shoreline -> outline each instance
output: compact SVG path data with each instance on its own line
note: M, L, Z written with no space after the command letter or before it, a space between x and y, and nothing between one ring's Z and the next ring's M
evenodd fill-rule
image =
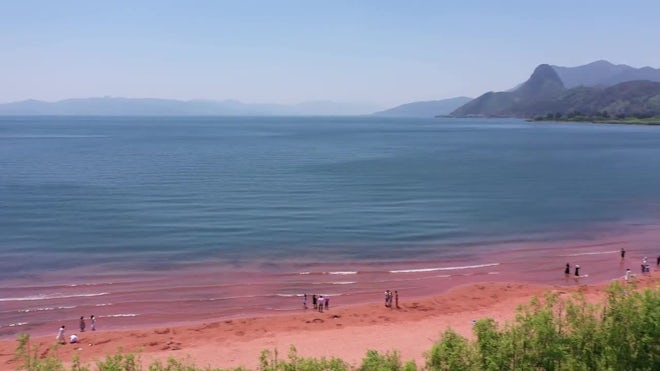
M173 324L184 325L221 320L236 320L244 318L298 314L302 306L302 295L318 294L330 297L332 307L381 303L384 290L397 290L407 299L418 299L439 295L459 286L481 282L517 282L535 285L570 286L603 282L623 277L626 268L639 273L639 260L648 255L655 264L655 241L660 240L660 229L653 227L593 240L580 240L540 243L523 242L491 246L492 251L464 255L451 260L412 260L388 263L380 262L358 262L279 265L274 269L259 265L231 267L219 266L213 263L190 265L181 269L158 272L108 272L98 275L93 268L86 272L48 272L37 279L5 280L0 291L0 339L13 339L19 333L29 332L36 336L49 335L63 323L70 329L78 328L78 317L94 314L98 321L97 328L107 330L150 328ZM566 261L573 266L580 263L583 277L579 282L562 274ZM627 249L626 259L620 259L618 255L621 248Z
M339 357L353 364L358 364L369 348L382 352L398 350L403 360L414 359L418 365L423 364L423 352L429 349L442 331L450 327L463 336L471 336L472 321L486 317L492 318L501 324L514 318L518 306L529 302L530 298L548 292L569 295L581 290L590 302L604 299L604 289L612 280L575 286L547 285L519 282L478 282L452 287L442 294L416 298L401 297L400 309L385 308L382 302L331 306L328 311L320 313L310 309L294 313L200 322L183 325L168 325L116 330L77 333L81 341L76 345L66 344L57 349L57 357L68 363L78 353L83 365L117 352L120 348L125 352L139 352L143 365L157 359L165 360L169 357L188 358L198 366L231 367L245 366L251 369L256 368L261 350L277 350L282 358L286 357L290 345L295 345L301 357ZM0 364L14 368L17 364L12 360L17 340L2 339L0 343ZM54 334L33 337L30 343L40 345L41 356L46 356L48 348L55 342ZM659 275L654 269L648 276L638 276L639 288L657 286ZM75 331L67 331L68 336Z

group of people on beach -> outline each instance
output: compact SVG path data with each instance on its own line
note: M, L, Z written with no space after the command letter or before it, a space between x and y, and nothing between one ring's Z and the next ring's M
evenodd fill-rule
M389 290L386 290L384 294L385 298L385 307L392 308L393 306L393 299L395 304L396 308L399 308L399 297L397 289L393 292Z
M650 265L648 261L648 257L644 257L641 262L641 274L650 273ZM630 268L627 268L623 279L627 282L636 275L632 273ZM581 277L580 272L580 265L574 265L574 275L576 279ZM564 272L566 277L570 277L571 268L569 263L566 263ZM626 250L622 247L620 251L620 256L623 264L626 254ZM660 254L657 258L656 269L660 268Z
M312 301L313 309L321 312L329 310L330 297L322 295L318 295L314 294L312 297ZM389 308L393 308L393 303L396 308L399 308L399 295L397 290L392 291L387 289L385 292L385 306ZM303 296L303 308L308 310L308 295L306 292Z
M57 334L56 339L60 344L66 344L65 335L65 325L62 325L59 329ZM79 328L80 332L84 332L86 328L86 324L84 316L81 316L79 322ZM96 331L96 318L94 315L90 315L90 327L92 331ZM78 335L74 333L70 336L69 341L72 344L78 343L79 341Z
M312 299L313 309L323 313L324 310L329 310L330 297L326 296L313 294ZM303 308L308 310L307 300L309 295L305 293L303 296Z
M650 265L648 262L648 257L644 257L642 260L641 265L641 273L650 273ZM660 266L660 256L658 256L657 262L657 266Z
M648 257L644 257L641 262L641 273L643 274L650 273L650 265L648 261ZM629 268L627 268L625 274L624 279L626 282L630 280L634 276ZM656 266L656 270L660 265L660 254L657 258ZM622 247L621 258L624 259L625 255L625 251Z
M650 273L650 265L648 259L649 258L645 256L641 261L641 272L642 274L646 273ZM621 259L623 260L625 257L625 250L623 247L621 250ZM656 268L660 267L660 255L657 257ZM626 275L628 276L629 274L630 269L626 269ZM627 277L626 280L629 278L630 277Z
M581 277L580 276L580 271L579 273L581 266L576 264L574 267L574 276L577 278ZM566 263L565 269L564 272L566 277L568 277L570 274L571 269L570 267L570 263Z

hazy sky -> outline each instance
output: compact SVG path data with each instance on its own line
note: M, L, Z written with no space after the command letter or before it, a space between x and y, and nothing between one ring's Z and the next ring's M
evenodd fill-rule
M274 1L118 1L57 1L3 0L0 4L0 103L25 99L57 100L74 97L109 96L190 99L235 99L247 102L292 103L313 100L371 103L385 106L420 100L442 99L462 95L474 97L488 90L506 90L525 80L540 62L573 67L600 59L636 66L660 67L660 0L486 1L390 1L384 0Z

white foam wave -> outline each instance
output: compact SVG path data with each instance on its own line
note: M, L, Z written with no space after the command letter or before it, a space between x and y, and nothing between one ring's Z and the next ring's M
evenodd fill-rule
M76 308L76 306L59 306L57 307L43 307L24 309L20 310L17 312L26 313L43 311L47 311L63 309L69 309Z
M0 138L5 139L75 139L96 138L105 138L108 136L102 135L78 135L56 134L34 134L32 135L0 135Z
M134 317L138 316L138 314L130 313L119 313L121 314L117 314L103 315L98 317L106 317L104 318L113 317Z
M486 263L488 264L471 265L463 266L441 267L410 269L394 270L390 270L389 273L418 273L440 271L452 270L473 269L486 267L497 266L501 263Z
M307 271L305 272L300 272L297 274L302 275L308 275L312 273Z
M333 272L327 272L327 274L336 275L354 275L359 273L356 271L335 271Z
M613 250L609 251L592 252L578 253L565 255L561 255L564 256L572 257L579 256L596 255L607 254L618 253L621 251L617 250Z
M487 274L491 275L495 275L500 274L500 272L494 271L492 272L488 272Z
M330 282L330 284L335 285L347 285L354 284L357 282L353 281L338 281L334 282Z
M243 299L249 299L253 298L262 297L262 295L248 295L244 296L236 296L218 297L206 299L202 299L199 301L213 301L224 300Z
M84 297L90 297L101 296L111 294L107 292L100 292L102 293L78 294L67 295L61 294L47 294L37 295L22 297L18 297L0 298L0 302L21 301L28 301L47 300L67 298Z
M23 326L28 324L28 322L20 322L16 323L13 323L8 325L8 327L12 327Z
M94 305L97 307L110 306L113 304L111 303L102 303Z

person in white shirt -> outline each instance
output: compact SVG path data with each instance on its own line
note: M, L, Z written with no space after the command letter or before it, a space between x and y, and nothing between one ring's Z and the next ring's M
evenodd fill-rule
M63 324L59 329L57 334L56 339L59 343L64 344L65 342L64 334L65 330L65 326Z
M78 343L79 341L79 340L76 334L72 334L70 337L70 342L71 344Z

